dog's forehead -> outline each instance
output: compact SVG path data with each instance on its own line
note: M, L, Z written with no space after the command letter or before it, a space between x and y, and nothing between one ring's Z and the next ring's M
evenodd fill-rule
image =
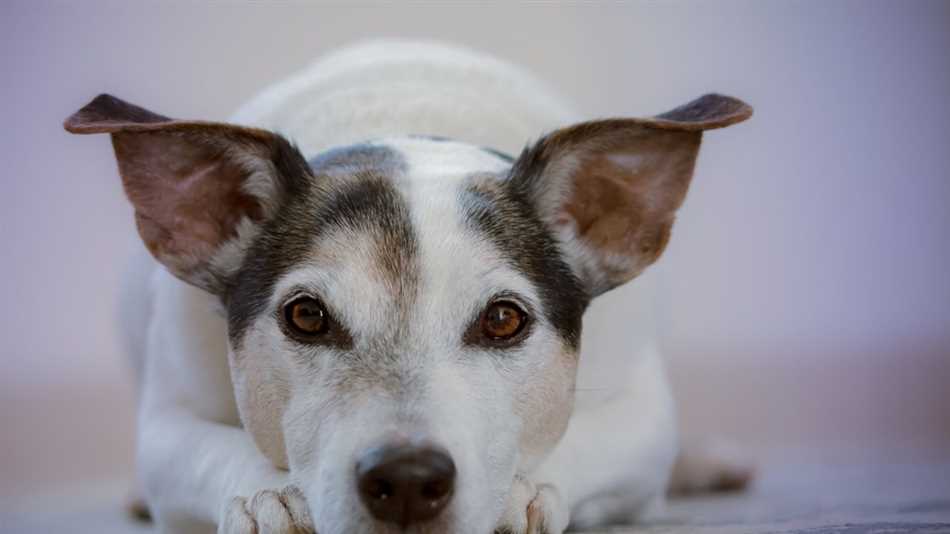
M443 182L450 181L459 184L468 176L477 173L501 173L511 167L512 160L509 156L490 148L476 146L445 138L435 137L414 136L380 140L377 146L385 146L400 157L406 164L406 171L413 182L436 180Z
M311 161L317 178L330 180L320 189L323 227L314 236L310 254L279 281L272 297L278 300L297 287L312 287L354 332L354 336L378 340L382 337L435 338L454 330L451 323L474 312L495 293L506 290L516 291L540 308L534 286L475 225L469 224L466 206L471 200L466 192L477 176L498 178L511 165L504 158L481 148L449 140L425 138L395 138L333 150Z
M311 287L350 322L367 328L382 322L403 323L420 310L465 313L498 291L518 290L550 315L550 322L572 345L577 339L581 296L557 288L571 286L573 278L527 204L512 200L500 184L511 163L504 155L463 143L425 138L397 138L330 150L311 160L315 180L307 194L289 199L253 245L227 300L232 342L239 342L247 326L265 311L274 309L294 286ZM562 317L565 306L571 309L568 320Z

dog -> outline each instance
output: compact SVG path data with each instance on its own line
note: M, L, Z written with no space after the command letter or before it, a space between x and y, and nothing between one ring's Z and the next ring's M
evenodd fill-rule
M630 316L616 320L636 334L620 354L580 353L582 318L592 299L637 277L661 255L690 182L703 131L744 121L753 111L736 98L710 94L658 116L582 121L555 92L519 68L475 52L432 43L380 42L353 46L325 57L297 76L266 90L225 123L172 119L103 94L64 121L66 130L79 134L109 133L144 250L135 256L125 280L120 307L124 345L135 363L140 387L137 459L144 498L163 532L276 533L548 533L634 520L658 508L666 495L678 449L673 403L651 322L648 276L639 277ZM701 490L749 479L747 464L686 456L673 476L680 488ZM594 402L583 396L580 380L605 393Z

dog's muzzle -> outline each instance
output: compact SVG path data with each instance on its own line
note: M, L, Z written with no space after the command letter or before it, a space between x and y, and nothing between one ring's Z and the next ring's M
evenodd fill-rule
M370 450L357 462L356 471L358 489L361 499L372 515L379 520L397 524L404 528L410 524L424 521L434 518L447 506L453 495L456 470L454 462L447 452L435 447L403 444L384 446Z

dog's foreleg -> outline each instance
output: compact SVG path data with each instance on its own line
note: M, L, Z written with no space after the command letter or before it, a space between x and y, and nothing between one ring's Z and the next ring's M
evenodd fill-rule
M663 365L657 350L651 346L635 356L627 388L611 393L610 399L598 406L575 411L565 434L550 456L530 477L537 484L550 484L560 492L562 503L570 509L571 525L577 528L586 528L613 522L627 522L662 504L676 452L674 407Z
M302 495L292 487L289 472L278 468L258 450L251 435L240 427L228 365L226 328L223 319L211 312L215 300L202 292L173 280L168 274L160 271L156 275L154 301L142 304L155 307L149 327L140 404L137 455L139 475L152 514L162 531L182 533L219 531L229 534L242 534L257 531L281 533L312 531L308 511Z
M220 521L231 498L238 496L251 497L261 490L285 488L289 483L289 473L276 468L258 451L249 435L240 428L201 420L183 409L165 409L161 414L153 413L142 419L138 452L140 470L148 500L159 523L202 523L212 526Z

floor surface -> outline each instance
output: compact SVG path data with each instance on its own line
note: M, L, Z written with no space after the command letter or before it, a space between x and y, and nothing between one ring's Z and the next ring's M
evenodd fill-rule
M707 496L677 499L670 502L663 516L643 525L609 528L597 532L659 534L686 533L709 534L819 534L950 533L950 462L944 463L834 466L822 465L766 466L761 477L750 490L740 494ZM7 534L87 533L106 534L152 533L152 528L127 520L119 506L125 486L119 482L95 485L67 494L6 503L0 511L0 531Z

